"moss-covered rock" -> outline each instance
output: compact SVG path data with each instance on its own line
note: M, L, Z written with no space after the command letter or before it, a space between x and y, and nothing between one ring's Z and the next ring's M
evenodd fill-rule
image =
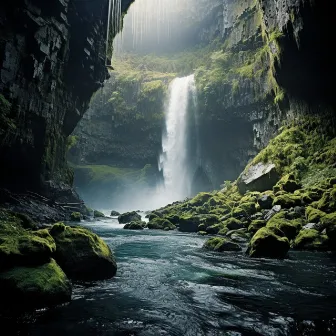
M336 186L333 186L333 188L331 188L325 191L322 197L319 201L312 203L312 206L318 209L327 213L331 213L336 211Z
M214 196L210 193L205 192L201 192L195 197L191 200L188 202L193 206L201 206L203 205L213 197Z
M251 240L248 248L247 252L250 257L260 258L264 257L267 258L275 258L280 259L285 258L290 247L289 241L282 231L272 227L264 227L258 230Z
M225 228L226 226L228 230L235 230L240 229L245 227L245 226L242 221L239 220L235 218L230 218L223 222L223 225Z
M40 308L50 306L67 302L71 300L72 287L70 282L62 270L52 258L51 261L40 266L34 267L16 267L0 273L0 292L2 304L5 304L16 309L19 307L23 309L28 308Z
M293 249L306 250L327 250L328 248L328 238L327 236L322 234L318 231L314 229L305 229L300 231L300 232L294 241L292 245Z
M75 222L79 222L81 221L81 217L82 217L80 213L78 212L74 212L72 213L71 213L70 217L70 221Z
M176 229L176 226L166 219L158 217L155 217L147 223L147 225L148 229L161 230L165 230L166 227L168 230L172 230Z
M249 216L255 213L256 213L256 204L253 202L248 202L240 204L238 207L237 207L233 209L231 215L233 216L231 217L239 218Z
M260 220L260 219L258 220L253 220L248 227L248 232L252 234L254 234L261 228L266 226L266 221L264 220Z
M147 224L146 222L138 221L133 221L130 223L125 225L124 228L124 229L133 230L143 230L144 228Z
M322 226L326 229L326 233L330 241L332 249L335 250L336 248L336 212L335 212L325 216L321 221L322 222Z
M279 190L283 190L289 193L293 193L297 190L301 188L301 187L300 183L296 180L294 174L290 173L291 174L287 174L282 177L275 187L276 188Z
M112 210L110 214L111 217L116 217L120 215L120 213L118 211Z
M311 206L308 206L306 209L306 215L308 222L313 223L318 223L320 222L322 218L326 216L326 213L320 210L316 209Z
M289 208L302 205L302 202L301 197L293 194L286 193L282 193L282 194L276 196L273 202L273 206L275 205L279 205L283 208Z
M206 232L209 234L215 234L220 233L218 232L222 229L222 225L218 224L216 224L211 226L210 226L206 228Z
M115 259L110 249L104 241L95 234L86 229L78 227L70 227L60 223L55 225L51 228L50 232L56 243L56 251L54 255L57 262L68 276L73 279L94 280L98 280L112 277L116 274L117 268Z
M273 204L274 199L274 195L272 194L262 194L258 199L258 203L260 207L260 209L271 209Z
M206 241L204 245L203 244L203 248L217 252L234 251L241 251L241 247L237 244L227 239L218 237L213 237Z
M266 227L271 228L275 228L281 230L289 240L291 240L295 238L300 231L302 227L303 222L301 219L297 219L291 220L286 219L286 213L282 211L282 212L279 213L273 216L268 222Z
M94 210L93 214L94 212L94 218L104 218L105 216L103 213L97 210Z
M205 231L199 231L197 234L201 236L206 236L208 233Z
M141 219L141 217L137 212L133 211L134 212L129 212L121 214L118 218L118 222L121 224L124 224L129 223L133 221L140 221Z
M55 243L48 233L44 230L38 231L29 231L24 229L21 225L21 220L14 216L10 215L4 220L0 220L0 270L6 268L15 266L38 265L47 262L55 251Z

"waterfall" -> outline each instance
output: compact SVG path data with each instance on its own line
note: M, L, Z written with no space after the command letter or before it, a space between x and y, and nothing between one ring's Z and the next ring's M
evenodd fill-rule
M163 172L165 188L165 197L170 201L182 200L186 197L190 196L192 173L190 168L188 152L188 110L195 108L196 98L196 91L194 74L186 77L174 79L170 85L169 98L166 110L165 121L166 131L163 136L162 141L162 153L160 157L159 167Z

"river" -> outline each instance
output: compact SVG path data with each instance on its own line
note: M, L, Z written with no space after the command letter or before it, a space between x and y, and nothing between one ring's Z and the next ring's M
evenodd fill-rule
M82 335L150 336L169 335L173 336L224 335L335 335L336 299L336 255L320 253L291 252L289 259L283 261L249 259L244 254L235 252L219 254L203 251L202 246L206 238L191 234L147 230L141 231L123 230L114 218L101 221L82 224L91 229L103 238L114 251L118 262L118 272L116 277L110 280L88 284L82 283L75 284L74 289L73 301L69 304L23 316L16 319L14 324L12 319L1 319L2 330L7 327L11 334L22 335Z

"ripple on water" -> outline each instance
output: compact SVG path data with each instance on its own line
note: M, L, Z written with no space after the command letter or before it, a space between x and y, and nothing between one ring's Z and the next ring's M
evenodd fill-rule
M77 283L74 289L74 299L70 304L40 312L16 324L16 328L23 334L32 335L101 335L105 336L126 335L212 336L223 335L263 336L304 335L294 331L307 327L297 320L330 319L336 315L336 272L334 256L326 254L292 253L289 259L283 261L249 259L242 253L230 253L216 254L201 249L206 238L191 234L145 230L141 231L124 230L114 219L84 224L101 236L114 251L118 262L118 272L116 278L91 284ZM322 335L333 335L327 331ZM307 335L320 335L311 333Z

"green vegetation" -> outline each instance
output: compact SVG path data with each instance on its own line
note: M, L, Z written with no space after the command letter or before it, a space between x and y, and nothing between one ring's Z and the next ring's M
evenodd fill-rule
M105 216L103 213L97 210L94 210L94 218L104 218Z
M72 214L71 212L70 219L71 221L75 222L79 222L81 221L81 217L82 217L80 213L78 212L73 212Z
M232 242L227 239L218 237L214 237L206 241L203 247L206 249L211 250L216 252L233 251L241 251L241 247L237 244Z
M71 293L72 291L71 284L62 270L52 258L51 261L40 266L34 267L16 267L4 272L0 273L0 291L3 301L10 305L18 305L18 301L22 305L28 305L37 308L63 303L71 300Z
M117 267L114 257L110 249L104 241L95 234L86 229L78 227L72 227L66 226L62 223L58 223L51 228L50 232L56 243L56 248L55 259L67 275L71 278L89 280L96 280L109 278L115 275Z
M140 216L137 212L133 211L134 212L130 212L124 213L118 216L118 221L120 224L124 224L129 223L133 221L141 221L141 214Z
M294 249L309 250L326 250L327 248L328 238L326 235L320 234L317 230L311 229L303 229L305 230L301 230L299 234L296 238L292 246Z
M148 229L161 230L172 230L176 229L176 226L169 221L169 220L157 217L149 221L147 225Z
M130 222L131 223L125 225L124 228L124 229L133 230L143 230L145 228L146 224L146 222L138 221L134 221Z
M284 233L286 237L290 240L294 239L302 228L302 223L303 223L302 219L296 219L290 220L286 219L286 213L282 211L271 218L268 222L266 227L269 228L274 228L278 229Z

